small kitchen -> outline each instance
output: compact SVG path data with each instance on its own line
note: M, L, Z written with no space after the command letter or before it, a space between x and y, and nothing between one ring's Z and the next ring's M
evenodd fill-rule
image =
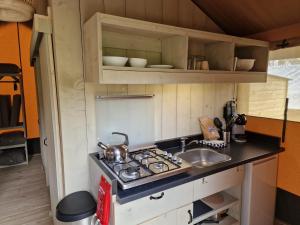
M47 136L47 153L41 153L48 165L46 172L50 185L51 209L55 224L148 225L203 225L212 224L235 225L274 225L279 155L286 150L282 144L287 120L280 120L282 135L273 135L247 129L254 118L247 115L247 106L252 102L245 100L246 85L268 82L269 52L274 43L245 35L232 35L227 33L202 11L197 1L182 0L175 3L166 0L148 1L61 1L51 0L46 15L34 15L31 56L41 86L39 100L44 107L44 120Z

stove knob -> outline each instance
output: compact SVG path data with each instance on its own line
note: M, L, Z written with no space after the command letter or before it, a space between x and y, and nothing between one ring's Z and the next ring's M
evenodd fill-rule
M179 158L178 157L177 164L182 164L182 160L183 159Z
M174 155L173 157L172 155L172 160L173 162L177 162L178 161L178 157Z
M164 157L168 157L168 155L167 151L164 151L163 154Z
M172 159L172 153L168 153L167 156L169 159Z

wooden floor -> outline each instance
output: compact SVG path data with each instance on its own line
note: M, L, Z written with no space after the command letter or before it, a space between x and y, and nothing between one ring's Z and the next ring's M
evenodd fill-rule
M42 168L41 158L38 154L31 159L28 166L22 166L0 169L0 225L53 225L52 220L49 215L50 207L49 191L46 185L44 172Z

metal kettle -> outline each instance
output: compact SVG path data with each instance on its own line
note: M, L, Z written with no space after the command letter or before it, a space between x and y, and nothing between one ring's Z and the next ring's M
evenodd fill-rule
M104 150L104 158L108 160L109 161L118 162L122 162L127 159L129 141L128 139L128 135L123 133L117 132L112 132L113 136L115 134L124 136L125 138L125 140L123 144L117 145L106 145L101 142L98 142L98 146Z

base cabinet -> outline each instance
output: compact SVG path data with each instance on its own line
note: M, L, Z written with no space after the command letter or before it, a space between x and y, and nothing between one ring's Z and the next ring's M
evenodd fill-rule
M246 169L245 178L243 186L243 193L242 216L242 225L256 225L260 224L265 225L273 225L274 221L275 208L276 194L277 170L278 160L278 156L271 156L271 157L253 162L246 165Z
M194 201L198 200L205 197L221 191L240 184L243 182L244 174L244 166L240 166L220 172L195 181L194 182Z
M180 208L164 214L160 216L142 223L138 225L188 225L192 224L193 220L193 204L190 204L186 206Z
M190 204L186 206L179 209L177 209L177 225L188 225L193 223L193 204Z
M176 222L177 217L176 214L176 210L175 210L168 213L162 215L153 219L152 219L138 225L174 225L178 224Z

